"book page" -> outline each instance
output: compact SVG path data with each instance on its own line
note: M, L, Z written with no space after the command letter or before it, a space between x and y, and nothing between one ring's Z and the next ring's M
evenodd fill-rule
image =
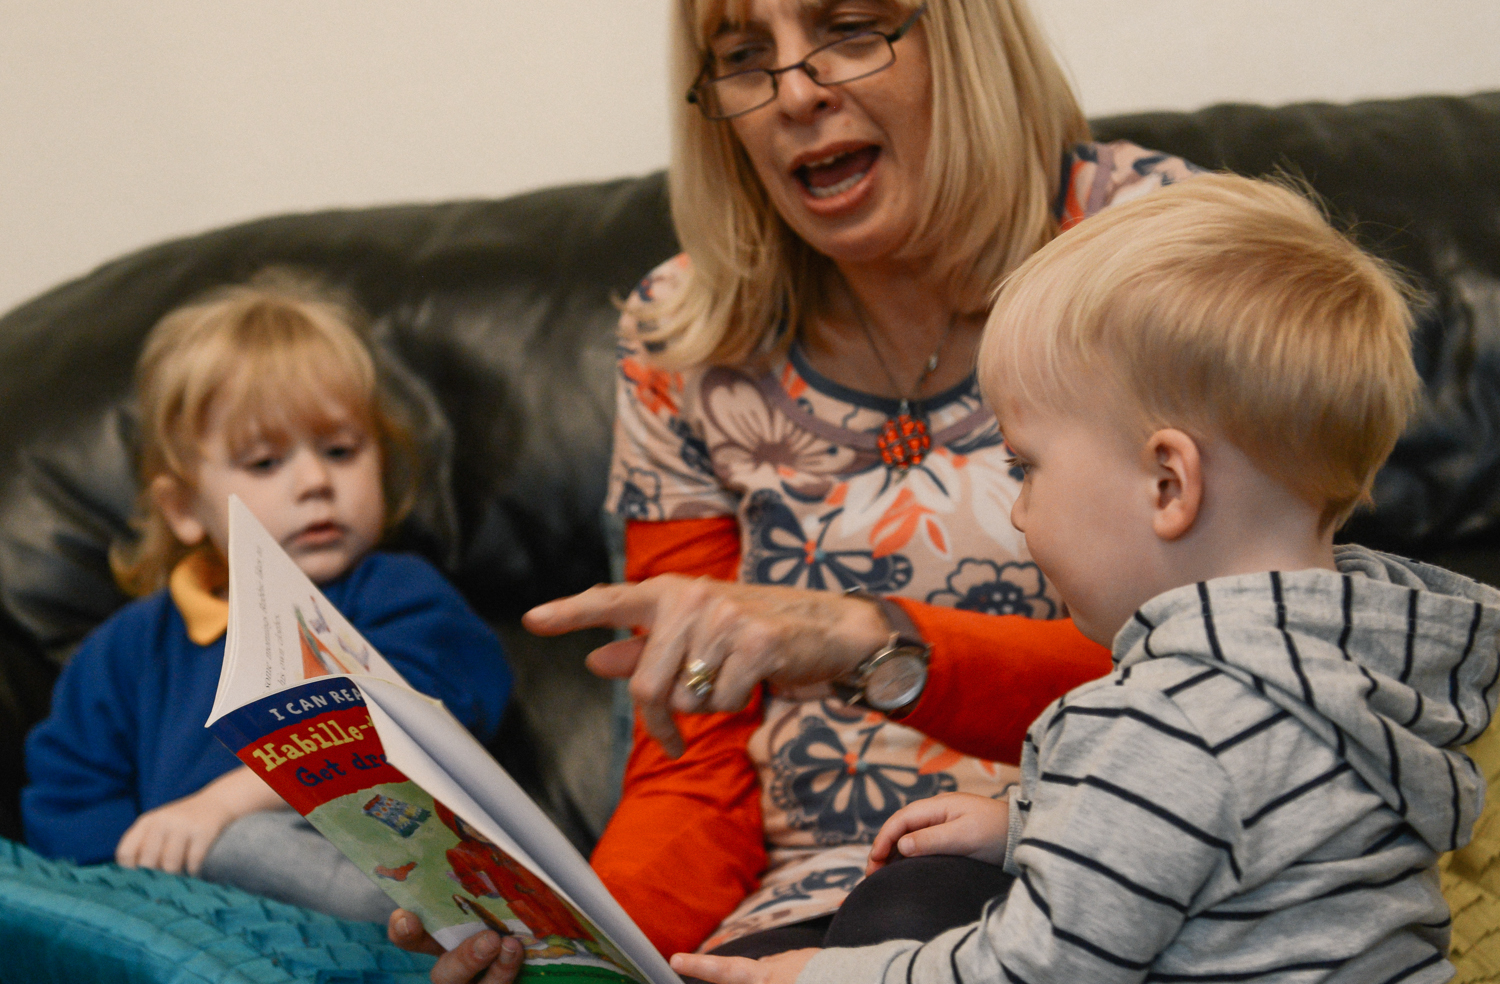
M271 536L237 496L229 496L229 620L223 665L209 724L236 707L307 680L330 673L369 675L406 685L400 674L349 624Z

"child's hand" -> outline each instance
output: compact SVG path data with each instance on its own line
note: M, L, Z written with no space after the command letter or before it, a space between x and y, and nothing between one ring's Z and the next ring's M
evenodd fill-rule
M1004 861L1009 825L1008 802L966 793L946 793L914 802L899 810L885 822L872 844L866 874L870 873L892 860L893 847L901 856L940 855L964 856L998 865Z
M168 873L197 875L210 847L222 832L238 816L205 790L142 814L123 835L116 851L116 861L123 867L154 868Z
M116 849L116 860L123 868L146 867L174 874L185 873L196 876L210 848L226 827L239 818L250 813L282 806L282 800L248 769L241 767L221 777L197 792L142 814L123 835Z
M671 958L671 967L680 974L693 977L716 984L793 984L808 961L820 951L816 947L783 952L757 960L741 957L724 957L700 954L678 953Z

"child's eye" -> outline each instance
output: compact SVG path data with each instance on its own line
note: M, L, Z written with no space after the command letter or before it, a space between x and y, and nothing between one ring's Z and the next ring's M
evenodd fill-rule
M254 474L270 474L280 465L283 459L279 455L265 454L249 456L242 464L243 469Z
M1005 462L1008 468L1012 470L1020 470L1023 475L1029 475L1032 467L1031 464L1016 456L1012 453L1005 458Z
M347 462L357 456L365 445L362 439L348 438L329 442L322 447L323 456L332 462Z

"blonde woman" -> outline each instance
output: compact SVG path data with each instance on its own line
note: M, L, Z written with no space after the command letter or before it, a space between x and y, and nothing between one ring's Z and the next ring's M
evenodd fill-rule
M627 585L598 588L532 611L527 627L549 634L592 625L640 626L644 634L593 654L596 672L630 676L640 716L621 803L592 860L603 881L664 953L697 949L753 956L822 943L832 923L846 944L889 933L919 938L971 920L1003 883L975 871L886 866L909 881L885 895L936 899L893 916L860 905L857 921L839 906L863 875L870 842L884 820L905 803L949 789L999 796L1012 779L1025 726L1056 695L1109 669L1107 653L1077 634L1007 518L1020 484L971 372L988 301L1001 279L1071 222L1192 173L1187 164L1128 145L1091 145L1082 112L1022 0L677 0L673 30L674 76L679 93L671 173L672 211L684 253L647 276L623 315L616 442L608 506L627 520ZM507 981L519 956L486 933L439 960L434 981L465 981L499 955L486 980ZM429 947L413 918L397 913L392 938ZM799 687L839 679L839 695ZM987 885L976 899L957 897L970 885Z

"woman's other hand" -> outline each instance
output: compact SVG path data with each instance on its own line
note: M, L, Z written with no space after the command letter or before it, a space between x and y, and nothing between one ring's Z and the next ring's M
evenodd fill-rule
M911 803L894 813L880 829L872 845L866 870L868 874L894 860L893 850L901 856L942 855L962 856L997 865L1002 864L1005 858L1009 826L1009 802L972 794L955 792L942 794Z
M742 957L724 957L700 954L678 953L671 958L671 967L681 975L692 977L715 984L793 984L808 961L821 950L814 948L789 951L756 960Z
M433 984L510 984L518 977L524 952L518 939L487 930L472 936L452 950L446 951L424 928L416 914L398 908L392 913L388 922L388 938L402 950L438 956L430 975Z
M847 673L887 641L891 629L873 602L829 592L736 583L667 574L637 583L599 585L577 595L538 606L522 617L525 628L540 635L555 635L588 627L637 628L643 635L607 644L590 654L587 666L602 677L630 677L630 690L646 728L674 758L682 754L683 742L672 721L671 712L719 712L740 710L763 681L785 690L820 685ZM693 671L710 674L711 688L694 694L686 685Z

